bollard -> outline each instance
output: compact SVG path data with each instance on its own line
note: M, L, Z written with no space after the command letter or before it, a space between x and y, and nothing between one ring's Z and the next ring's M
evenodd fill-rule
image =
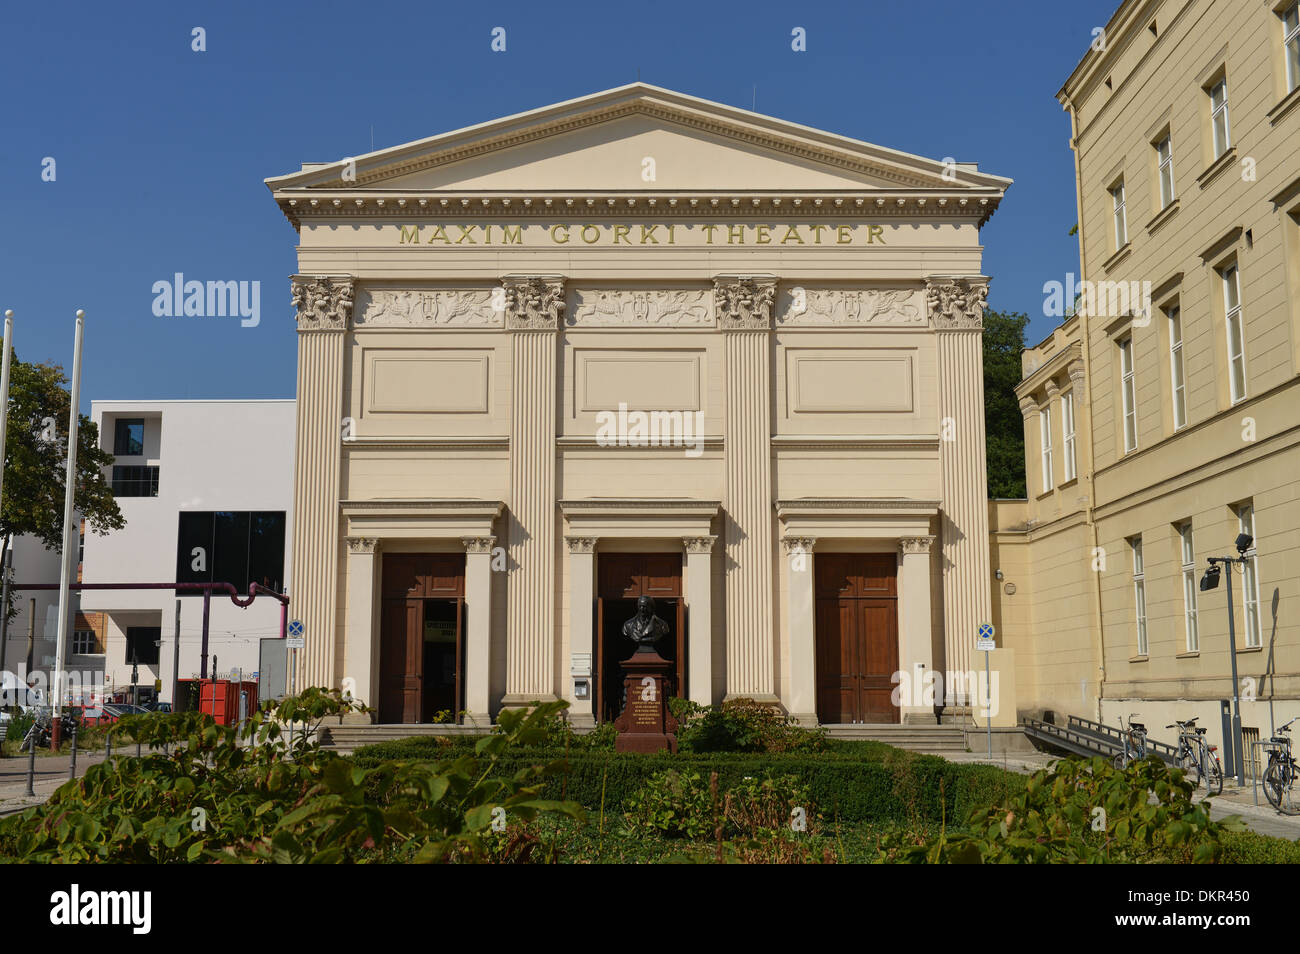
M33 739L29 747L29 759L27 779L27 787L25 795L33 798L35 794L33 785L34 781L35 763L35 740Z
M112 745L111 741L112 737L111 727L106 734L106 748L105 757L106 761L111 760L112 754Z
M71 730L71 744L70 763L69 780L76 779L77 741L77 725L74 723Z

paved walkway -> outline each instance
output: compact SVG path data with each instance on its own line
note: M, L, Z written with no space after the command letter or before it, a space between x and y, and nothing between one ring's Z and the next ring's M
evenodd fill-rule
M44 802L55 790L68 781L71 764L70 755L40 756L36 757L33 783L34 797L26 796L29 759L25 753L18 757L0 758L0 816L17 813L32 805ZM76 769L77 777L82 776L90 765L101 762L106 758L102 749L90 752L78 752Z

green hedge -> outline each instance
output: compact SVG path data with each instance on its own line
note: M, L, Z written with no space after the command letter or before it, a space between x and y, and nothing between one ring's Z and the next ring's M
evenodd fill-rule
M672 754L643 755L574 750L568 753L569 772L548 782L543 795L573 799L595 812L603 805L606 813L621 812L652 773L672 768L699 772L705 779L716 770L723 791L748 776L793 775L810 790L815 807L827 819L849 822L922 821L962 825L971 809L1001 803L1009 793L1023 788L1025 778L994 767L952 763L934 756L911 753L874 742L869 748L815 754ZM442 745L425 738L363 747L351 758L359 765L370 768L384 761L452 758L472 750L472 740L458 740L454 745ZM517 749L499 760L494 774L508 776L527 766L566 758L564 749Z

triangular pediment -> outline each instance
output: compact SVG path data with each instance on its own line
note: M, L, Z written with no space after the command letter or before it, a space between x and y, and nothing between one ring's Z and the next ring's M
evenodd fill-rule
M353 158L350 170L343 161L308 165L301 172L266 180L275 193L355 191L412 193L681 192L817 192L889 190L1004 190L1009 180L978 172L972 164L950 165L639 83Z

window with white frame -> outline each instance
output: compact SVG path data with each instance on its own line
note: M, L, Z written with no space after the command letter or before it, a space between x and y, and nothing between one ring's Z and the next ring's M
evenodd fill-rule
M1295 2L1284 10L1282 14L1287 87L1288 93L1300 87L1300 2Z
M1183 355L1183 340L1180 307L1174 306L1167 311L1169 328L1171 385L1172 389L1173 420L1175 431L1186 425L1186 403Z
M1181 545L1182 573L1185 620L1186 652L1199 652L1199 637L1197 599L1198 586L1196 571L1192 530L1192 524L1188 522L1178 527Z
M1128 336L1119 342L1123 420L1125 454L1132 451L1137 447L1136 413L1136 401L1132 337Z
M1128 243L1126 216L1125 188L1122 178L1110 191L1112 197L1115 247L1117 251Z
M1064 471L1064 482L1074 480L1077 476L1076 446L1073 391L1068 391L1061 398L1064 459L1063 463Z
M1243 582L1243 594L1246 641L1247 648L1262 646L1262 630L1260 608L1258 561L1257 553L1253 548L1247 552L1246 561L1242 566ZM1237 506L1238 532L1255 537L1255 525L1252 503Z
M1146 613L1145 582L1142 543L1141 535L1129 540L1133 562L1133 575L1134 597L1137 644L1137 656L1148 656L1147 617Z
M1167 134L1155 144L1158 166L1159 190L1162 209L1168 207L1175 198L1173 161L1171 136Z
M1228 100L1226 76L1213 84L1208 90L1210 101L1213 150L1213 157L1217 160L1231 147L1230 134Z
M1053 452L1051 426L1050 405L1040 410L1039 417L1040 423L1042 472L1043 488L1044 492L1053 488Z
M1223 287L1228 353L1230 389L1232 402L1236 403L1246 397L1246 374L1244 350L1244 333L1240 294L1239 271L1235 264L1227 267L1220 273Z

